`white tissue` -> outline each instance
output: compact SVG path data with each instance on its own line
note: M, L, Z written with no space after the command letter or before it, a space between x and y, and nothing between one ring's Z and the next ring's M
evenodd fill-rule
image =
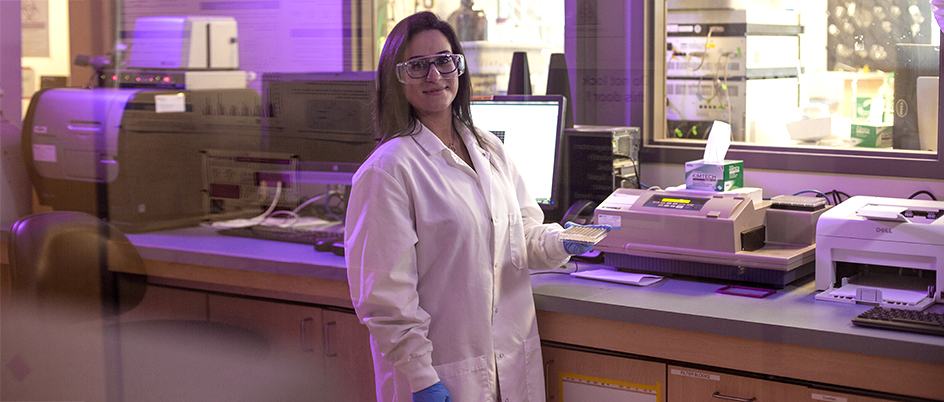
M731 126L727 123L718 121L714 121L708 137L703 159L704 163L717 164L722 164L724 160L727 151L730 145L731 131Z

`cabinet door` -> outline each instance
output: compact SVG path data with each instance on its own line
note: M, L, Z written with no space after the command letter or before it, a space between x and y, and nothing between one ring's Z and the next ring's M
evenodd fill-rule
M241 394L239 400L309 400L325 393L325 384L322 319L322 310L316 307L218 295L209 295L209 315L211 321L231 325L252 331L264 337L268 345L266 353L261 356L246 355L246 359L235 359L234 374L229 378L242 378L243 382L237 384Z
M336 401L370 401L376 399L372 357L369 342L369 333L366 326L362 325L354 314L327 310L323 310L325 346L324 347L326 383L327 387L325 400Z
M203 321L207 320L207 293L200 291L155 285L148 285L145 296L137 306L118 317L123 322L128 322L150 320L192 320Z
M725 401L787 402L804 401L879 402L884 400L854 395L813 389L802 385L790 384L729 374L716 373L704 370L673 366L669 366L667 401L672 402Z
M665 400L666 364L622 357L544 346L542 352L545 364L545 380L547 384L547 400L556 402L603 401L661 402Z

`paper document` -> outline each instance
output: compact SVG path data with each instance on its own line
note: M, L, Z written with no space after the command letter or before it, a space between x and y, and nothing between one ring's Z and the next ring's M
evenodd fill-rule
M662 280L663 276L623 272L610 269L597 269L572 273L569 275L580 278L620 283L638 286L647 286Z

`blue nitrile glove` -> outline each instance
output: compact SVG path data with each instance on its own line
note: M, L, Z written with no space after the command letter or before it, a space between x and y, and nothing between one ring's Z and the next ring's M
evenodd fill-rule
M450 396L446 388L441 382L437 382L437 383L423 390L413 393L413 402L451 402Z
M594 245L593 243L568 240L563 240L562 243L565 250L568 254L575 255L581 255L591 251ZM605 229L607 233L613 228L609 225L581 225L571 222L566 222L564 226L565 229L575 226L581 226L595 228L600 228Z

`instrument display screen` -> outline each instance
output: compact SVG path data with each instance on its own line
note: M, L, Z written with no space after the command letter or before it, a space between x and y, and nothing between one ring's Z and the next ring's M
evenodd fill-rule
M649 207L687 210L700 211L702 207L706 204L709 199L705 198L682 197L676 196L654 196L645 202L644 206Z

